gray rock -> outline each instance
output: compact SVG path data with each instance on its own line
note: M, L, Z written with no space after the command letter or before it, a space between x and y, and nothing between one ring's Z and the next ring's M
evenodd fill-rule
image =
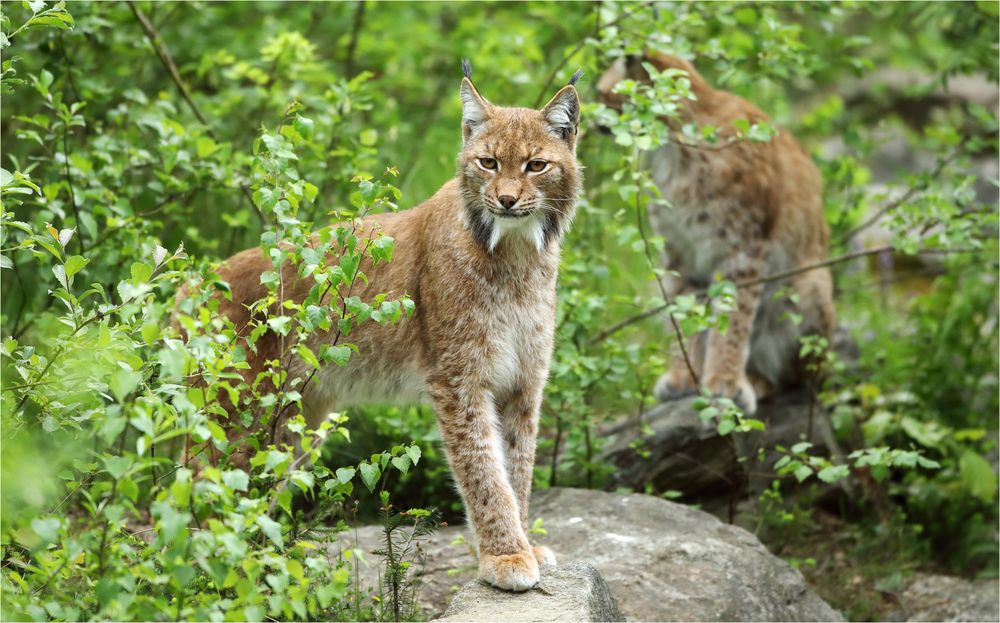
M787 621L842 620L841 616L807 588L800 573L768 552L751 533L723 523L705 512L650 496L557 488L535 492L532 508L533 518L542 517L547 534L535 539L555 551L560 569L575 574L579 584L579 563L591 564L603 577L627 620L686 621L721 621L730 620ZM422 545L425 563L415 575L419 583L415 598L422 614L430 618L442 613L458 587L475 578L476 562L468 543L465 527L445 527ZM369 552L379 548L379 528L369 527L345 535L341 546ZM370 566L362 570L362 586L377 586L376 560L369 555ZM549 595L530 593L504 597L516 601L540 599ZM557 576L546 570L541 588L555 594L548 581ZM493 620L508 620L506 612ZM551 611L538 616L556 616Z
M1000 621L1000 584L995 580L972 581L956 577L940 575L917 574L899 598L901 605L899 620L916 621Z
M526 593L517 594L497 589L479 581L469 582L456 594L444 617L436 620L444 622L473 621L538 622L599 621L626 621L606 583L598 572L590 564L574 563L557 567L542 567L540 584Z
M707 513L650 496L555 488L537 492L533 499L532 514L543 519L548 535L540 541L552 549L562 565L577 560L592 563L606 580L627 619L634 621L827 621L844 619L806 586L800 572L769 553L755 537L744 530L724 523Z

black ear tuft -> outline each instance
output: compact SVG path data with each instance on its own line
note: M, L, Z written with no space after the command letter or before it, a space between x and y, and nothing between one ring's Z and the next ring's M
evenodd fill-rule
M579 79L583 76L583 69L578 69L572 76L568 82L568 85L575 85Z
M472 69L471 62L466 58L462 58L462 67L464 75L467 79L472 80Z

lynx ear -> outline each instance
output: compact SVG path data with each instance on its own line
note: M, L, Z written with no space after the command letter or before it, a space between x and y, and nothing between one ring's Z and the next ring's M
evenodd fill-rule
M574 143L580 120L580 106L579 99L576 89L571 84L562 88L546 105L542 111L543 115L548 123L551 131L558 136L569 142Z
M460 91L462 106L462 119L463 141L467 140L481 129L490 116L492 105L479 94L471 81L471 66L468 65L468 61L464 61L463 66L465 70L466 77L463 78Z

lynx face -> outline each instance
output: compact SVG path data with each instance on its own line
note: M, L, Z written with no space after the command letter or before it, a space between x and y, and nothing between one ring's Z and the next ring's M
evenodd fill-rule
M575 154L576 137L579 121L579 100L573 86L563 87L542 110L497 107L491 104L478 93L467 77L461 87L463 110L463 148L459 155L460 181L465 203L466 221L478 242L489 252L493 252L503 238L526 239L540 251L553 239L562 235L572 216L572 210L580 185L580 173Z

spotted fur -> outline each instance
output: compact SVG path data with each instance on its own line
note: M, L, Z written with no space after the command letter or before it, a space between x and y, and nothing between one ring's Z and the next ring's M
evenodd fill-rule
M501 588L523 592L538 583L538 564L555 561L550 552L532 549L527 538L527 520L539 411L553 346L557 273L562 238L572 219L582 177L574 154L580 106L573 86L563 87L543 110L497 107L481 96L471 82L471 68L466 61L461 89L464 145L458 157L458 175L423 204L401 213L369 216L359 223L362 238L379 229L396 240L393 262L362 266L370 281L356 283L353 293L368 301L380 292L413 297L415 315L394 325L367 322L356 328L348 338L360 348L348 367L325 366L304 389L302 401L306 420L315 427L331 412L354 404L429 401L435 408L446 453L478 542L481 578ZM230 285L233 300L220 300L220 310L240 328L248 325L247 305L265 295L259 276L272 266L256 247L227 259L219 273ZM267 333L247 352L251 369L242 372L249 383L278 356L278 339ZM312 284L289 266L283 268L286 298L302 300ZM303 361L294 360L288 374L306 379L310 372ZM310 346L315 353L334 336L315 333ZM545 160L545 171L529 172L524 163ZM496 163L495 171L480 166L485 157ZM515 199L504 208L499 197ZM240 436L231 422L231 438ZM337 249L327 261L337 262ZM283 439L280 425L275 438Z
M654 231L666 239L665 265L671 270L664 282L671 296L702 290L719 274L734 282L747 281L823 261L828 255L828 229L823 218L821 177L811 158L790 133L782 129L770 143L742 142L716 150L691 147L672 142L655 152L648 163L654 180L669 205L652 206L649 217ZM703 385L716 394L735 398L747 412L755 412L757 401L781 386L802 381L804 367L798 356L800 336L810 334L830 335L835 322L830 271L819 268L786 280L739 289L737 310L731 314L727 333L710 331L694 336L686 348ZM687 60L649 50L644 56L619 59L601 78L597 87L605 104L617 108L623 101L612 89L621 79L650 80L642 63L650 63L660 71L670 68L686 71L695 99L684 104L681 119L666 120L672 131L687 123L716 126L725 140L736 132L731 123L738 118L758 123L768 118L757 106L737 96L711 87ZM696 386L678 351L655 387L661 400L695 391ZM798 298L797 306L776 293L787 286ZM796 326L789 311L801 316L802 322Z

